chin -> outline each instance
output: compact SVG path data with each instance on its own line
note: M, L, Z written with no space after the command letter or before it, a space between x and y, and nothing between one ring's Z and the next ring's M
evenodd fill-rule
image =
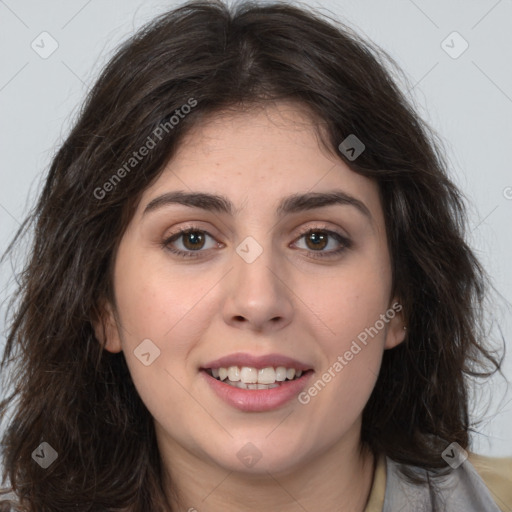
M300 443L291 443L279 438L269 441L267 431L259 437L250 437L246 436L242 439L232 443L230 447L225 447L214 460L226 470L248 475L273 475L290 473L305 463L304 445ZM233 456L229 456L230 452Z

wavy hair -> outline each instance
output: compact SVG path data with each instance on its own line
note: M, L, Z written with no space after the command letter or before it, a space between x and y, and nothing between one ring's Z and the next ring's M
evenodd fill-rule
M0 417L7 421L7 411L14 408L2 441L3 483L9 482L24 511L126 512L169 511L161 479L162 469L151 416L133 386L123 353L108 353L94 335L93 323L101 318L103 302L113 300L112 271L118 245L143 191L156 180L190 128L219 113L284 100L301 105L317 123L320 144L352 169L378 183L384 212L393 271L393 293L400 298L408 328L406 340L396 348L385 351L378 380L363 413L362 442L376 454L383 454L401 463L435 469L447 466L440 455L450 441L469 446L468 377L486 377L500 369L501 362L485 343L484 305L489 279L465 239L467 220L463 195L450 180L439 137L422 121L412 103L397 85L400 72L392 58L331 17L307 8L278 3L240 2L230 8L220 1L188 2L154 19L118 48L89 93L73 127L53 159L36 204L15 237L6 254L10 254L23 236L30 233L32 244L13 299L1 368L5 377L7 370L12 392L0 403ZM198 106L164 134L152 150L119 182L111 182L114 174L137 150L191 98ZM41 442L47 442L59 452L57 461L44 470L31 457ZM367 147L356 160L350 160L337 148L349 134L355 134ZM10 510L6 499L0 510Z

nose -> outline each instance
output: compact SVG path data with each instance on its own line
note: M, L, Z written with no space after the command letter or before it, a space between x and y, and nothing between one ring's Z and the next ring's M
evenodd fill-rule
M226 299L224 307L224 321L234 327L247 329L259 332L269 332L283 328L291 322L294 312L294 294L289 282L290 276L282 261L277 261L277 255L273 255L271 248L266 248L254 259L245 257L243 250L233 254L233 263L234 267L226 280Z

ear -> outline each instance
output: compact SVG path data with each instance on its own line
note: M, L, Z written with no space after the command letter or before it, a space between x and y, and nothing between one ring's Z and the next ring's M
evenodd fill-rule
M117 353L122 351L122 346L117 323L112 305L107 301L103 301L100 305L100 311L97 319L93 321L93 326L96 338L97 338L104 349L113 353Z
M407 334L407 331L404 319L403 310L403 306L396 296L391 302L388 310L386 314L390 319L388 325L384 348L389 349L394 348L404 341Z

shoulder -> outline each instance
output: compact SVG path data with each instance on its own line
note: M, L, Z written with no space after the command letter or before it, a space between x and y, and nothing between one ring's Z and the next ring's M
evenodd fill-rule
M468 453L468 459L486 485L496 503L503 512L512 510L512 456L502 458L485 456L472 453Z
M399 464L386 456L386 488L383 512L392 512L398 510L405 512L425 512L433 510L445 510L451 512L510 512L512 508L512 496L509 487L511 483L510 459L495 459L472 454L458 466L448 471L430 470L414 466ZM408 473L421 479L422 483L413 483L401 473L406 469Z

